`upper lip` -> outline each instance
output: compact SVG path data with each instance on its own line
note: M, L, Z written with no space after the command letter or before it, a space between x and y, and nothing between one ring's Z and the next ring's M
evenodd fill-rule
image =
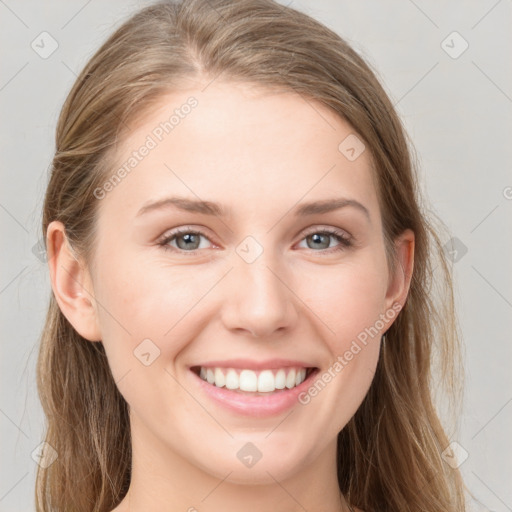
M288 359L277 359L277 358L258 361L247 359L238 359L211 361L200 363L196 365L192 365L191 368L196 367L200 367L211 368L215 367L224 368L249 369L253 370L276 369L290 367L294 367L315 368L315 366L309 363L301 361Z

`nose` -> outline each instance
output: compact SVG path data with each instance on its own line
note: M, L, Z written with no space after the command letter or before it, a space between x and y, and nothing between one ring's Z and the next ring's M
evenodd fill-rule
M236 262L235 267L230 274L226 298L223 305L223 323L227 329L232 330L246 331L257 337L269 337L278 331L290 330L297 320L296 297L288 285L285 273L276 269L275 260L271 261L262 254L255 262L247 263L242 260Z

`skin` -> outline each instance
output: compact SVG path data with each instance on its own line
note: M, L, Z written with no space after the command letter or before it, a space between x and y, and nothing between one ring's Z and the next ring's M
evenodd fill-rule
M90 342L103 341L115 381L130 407L133 456L133 475L129 494L114 511L171 510L221 512L273 510L277 512L349 510L339 491L336 476L336 438L362 402L372 381L379 355L380 336L392 323L392 319L311 402L270 418L250 418L226 411L201 393L187 367L208 360L240 357L260 360L277 357L305 360L325 371L350 348L351 342L396 303L403 305L409 289L414 250L414 234L407 230L395 243L401 267L394 275L388 273L380 215L368 149L351 162L337 148L353 128L326 108L291 92L277 92L244 84L217 80L203 90L207 83L193 82L187 89L164 97L119 146L118 162L123 163L161 121L193 95L199 105L139 163L123 181L98 202L98 227L93 264L89 267L75 257L66 242L61 222L51 222L47 234L51 283L60 308L77 331ZM224 218L168 208L135 217L146 202L176 195L218 202L233 212ZM292 210L302 203L342 196L357 200L369 210L370 221L355 207L295 219ZM195 256L188 253L183 238L168 243L174 250L166 250L156 242L179 226L204 231ZM331 226L353 237L354 246L331 252L341 243L333 236L315 242L310 235ZM133 350L147 337L159 348L160 356L146 367L134 355ZM250 234L264 251L254 262L248 263L235 250ZM248 442L255 444L264 456L249 469L235 455Z

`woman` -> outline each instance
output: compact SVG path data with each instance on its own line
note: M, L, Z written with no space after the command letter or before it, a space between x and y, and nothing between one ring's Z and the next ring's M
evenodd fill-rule
M443 363L440 382L456 392L457 334L450 272L436 231L420 208L420 196L406 136L391 103L367 64L336 34L304 14L269 0L191 0L180 3L162 2L142 10L122 25L87 63L66 100L57 126L57 147L44 205L43 224L53 291L38 362L38 387L48 422L46 441L56 455L38 471L36 496L38 510L138 512L152 510L245 511L465 511L462 478L440 457L451 441L440 423L431 395L431 361L435 352Z

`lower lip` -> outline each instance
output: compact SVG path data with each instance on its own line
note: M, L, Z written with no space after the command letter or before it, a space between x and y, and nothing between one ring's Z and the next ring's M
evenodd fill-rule
M298 396L311 385L312 380L319 370L315 369L301 384L293 388L280 390L264 395L252 395L218 387L203 380L195 373L191 370L189 370L195 380L199 385L203 392L211 399L222 407L235 413L253 417L266 417L279 414L298 404Z

